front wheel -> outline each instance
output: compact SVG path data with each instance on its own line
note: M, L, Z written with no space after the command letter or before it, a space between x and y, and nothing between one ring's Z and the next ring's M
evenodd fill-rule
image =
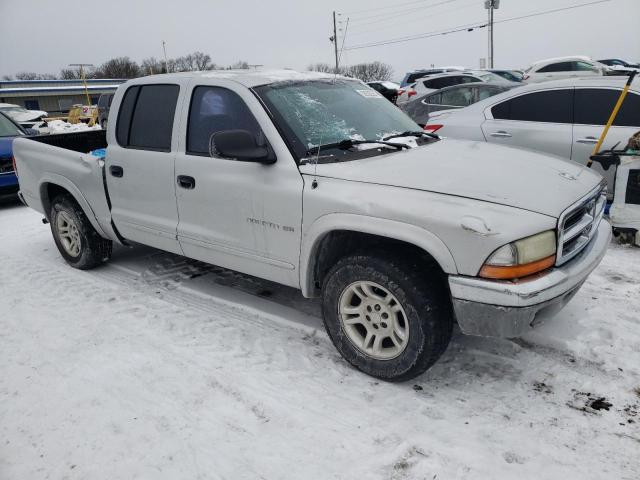
M422 373L434 364L446 349L451 338L453 319L450 297L442 274L434 268L427 268L422 264L400 257L389 256L382 253L374 255L368 254L354 255L343 258L327 274L323 287L323 315L326 330L337 349L348 362L365 373L384 380L401 381L410 379Z
M73 198L67 195L61 195L52 200L50 215L50 224L53 237L59 251L68 264L75 268L82 269L88 269L93 268L106 261L110 258L112 250L112 242L101 237L93 227L80 207Z

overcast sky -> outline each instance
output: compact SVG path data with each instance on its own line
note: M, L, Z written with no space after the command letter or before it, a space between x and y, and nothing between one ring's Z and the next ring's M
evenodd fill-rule
M478 68L480 58L487 55L487 28L368 48L347 50L351 46L444 30L487 21L484 0L250 0L232 1L210 0L108 0L104 2L81 0L0 0L0 76L25 71L56 74L69 63L99 63L116 56L128 56L137 61L150 56L162 57L162 40L166 40L168 57L173 57L199 50L209 54L217 65L227 65L239 60L275 67L302 69L314 62L333 63L333 47L329 40L332 28L331 11L337 10L344 30L346 19L350 19L341 64L378 60L392 65L398 80L406 70L432 65L461 65ZM640 0L611 0L604 3L535 17L495 24L495 67L524 67L538 59L581 53L596 58L616 57L640 63ZM590 2L595 0L503 0L495 15L495 22L532 13Z

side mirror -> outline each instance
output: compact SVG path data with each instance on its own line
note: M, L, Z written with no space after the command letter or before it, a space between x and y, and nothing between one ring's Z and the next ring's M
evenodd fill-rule
M228 130L216 132L210 137L210 152L214 153L222 157L233 159L240 161L270 164L275 162L276 158L269 147L265 146L259 146L254 136L248 130Z

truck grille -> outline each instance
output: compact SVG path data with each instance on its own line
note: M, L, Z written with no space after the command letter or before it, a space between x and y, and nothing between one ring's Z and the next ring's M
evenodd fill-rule
M13 173L14 169L13 171L12 158L10 157L1 157L0 160L0 174L7 173Z
M606 202L606 190L601 184L600 186L575 204L567 209L560 217L558 227L558 239L557 258L556 265L562 265L570 260L586 247L593 237L602 218Z

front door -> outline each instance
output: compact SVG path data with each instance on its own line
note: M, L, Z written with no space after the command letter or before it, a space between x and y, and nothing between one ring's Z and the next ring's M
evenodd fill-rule
M183 119L188 125L177 154L175 168L179 217L178 236L184 255L210 263L293 286L299 287L298 267L301 237L302 199L303 181L295 162L263 108L249 90L234 83L217 80L215 84L198 84L195 79L191 89L189 108L183 112ZM268 165L218 157L210 140L214 132L236 129L248 130L261 144L268 144L276 154L276 162Z
M487 119L482 126L483 133L488 142L549 153L569 159L571 155L573 88L569 89L546 90L523 94L504 101L493 106L484 113Z
M175 113L181 86L174 84L145 84L130 86L124 94L118 110L119 114L115 129L115 136L111 134L105 162L107 186L112 204L111 215L116 228L124 238L175 253L181 253L176 234L178 219L175 191L174 172L175 155L171 152Z

